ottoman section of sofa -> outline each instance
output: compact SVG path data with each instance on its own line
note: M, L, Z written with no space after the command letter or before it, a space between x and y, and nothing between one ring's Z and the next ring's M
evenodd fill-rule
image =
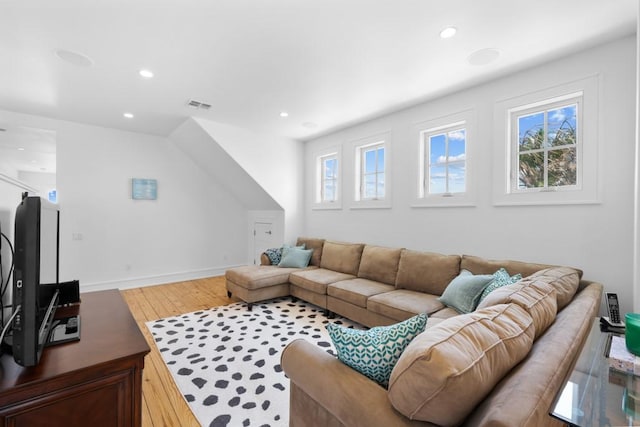
M327 297L327 286L338 281L353 279L356 276L348 274L322 268L309 269L311 270L298 271L290 274L289 278L290 284L290 292L292 296L302 299L323 308L327 308L326 295Z
M289 295L289 275L293 272L302 270L298 268L281 268L276 266L252 265L234 268L227 270L225 274L227 292L229 296L233 295L241 299L249 304L249 310L253 302Z
M375 313L401 321L405 320L420 313L426 313L430 316L446 307L438 300L438 296L421 292L404 289L399 289L371 296L367 301L367 309Z

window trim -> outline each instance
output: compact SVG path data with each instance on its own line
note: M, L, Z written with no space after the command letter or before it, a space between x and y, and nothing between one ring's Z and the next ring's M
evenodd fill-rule
M516 96L496 102L494 109L494 157L493 206L600 204L601 183L598 178L602 160L597 157L601 115L599 113L599 93L600 75L597 74L556 86ZM579 153L580 188L563 189L553 187L549 189L529 191L511 191L514 146L511 143L510 136L512 132L511 112L527 107L532 107L546 105L555 100L569 99L582 92L581 125L581 147Z
M468 108L458 112L417 123L413 127L413 133L417 141L415 155L418 160L414 172L415 176L414 180L415 184L414 196L410 206L414 208L453 207L476 207L476 180L473 179L475 168L472 162L478 158L476 150L480 148L474 143L476 132L476 111L472 108ZM427 148L428 144L424 136L455 128L464 127L465 131L465 193L448 193L428 194L426 186L426 162L428 157Z

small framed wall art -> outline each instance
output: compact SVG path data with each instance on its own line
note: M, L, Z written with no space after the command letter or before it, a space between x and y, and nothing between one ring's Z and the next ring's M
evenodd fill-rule
M132 178L132 199L137 200L157 200L157 179L150 179Z

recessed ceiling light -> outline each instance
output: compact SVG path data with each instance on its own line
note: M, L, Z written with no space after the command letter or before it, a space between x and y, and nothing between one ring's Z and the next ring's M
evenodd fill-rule
M444 28L440 33L440 37L443 39L451 38L452 37L456 34L457 30L457 28L453 27L446 27L448 28Z
M135 116L131 113L125 113L122 115L126 118L130 119L134 117Z
M144 78L150 78L154 77L154 76L153 72L147 69L142 69L139 71L139 75Z
M25 148L21 147L20 147L16 150L21 151L25 151Z
M93 65L94 61L90 58L84 54L63 49L55 49L55 55L60 59L66 62L76 66L85 67L89 67Z
M478 66L483 65L487 65L497 60L500 55L500 51L496 49L490 48L485 48L474 52L467 57L467 62L471 65Z
M280 117L287 117L290 115L287 112L283 111L281 112L280 113Z

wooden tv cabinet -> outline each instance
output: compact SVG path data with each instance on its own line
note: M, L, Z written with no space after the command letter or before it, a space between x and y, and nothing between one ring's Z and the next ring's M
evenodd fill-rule
M11 355L1 355L0 360L0 426L22 427L47 426L88 426L92 427L141 426L141 396L142 374L145 356L150 350L146 341L118 290L110 290L81 294L80 306L58 308L57 318L80 314L81 341L61 344L45 348L39 364L35 367L25 368L15 363Z

